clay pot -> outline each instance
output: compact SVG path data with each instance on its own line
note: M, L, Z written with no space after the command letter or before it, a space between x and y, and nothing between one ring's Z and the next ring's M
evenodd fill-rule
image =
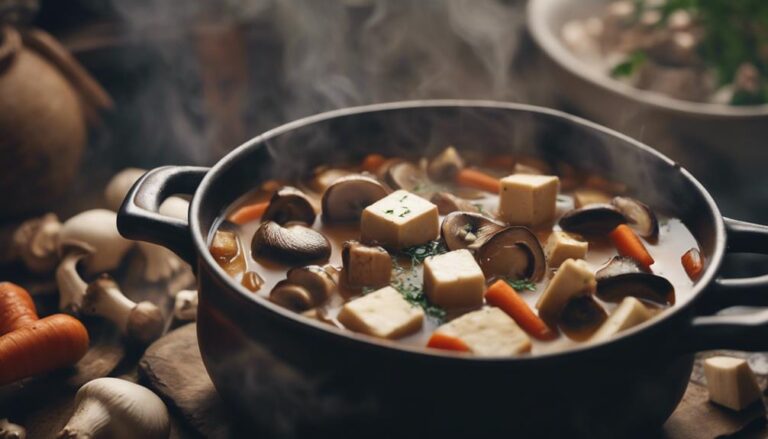
M110 98L66 50L49 35L39 30L29 30L22 33L11 27L0 28L0 192L2 200L0 204L0 221L24 216L44 210L67 190L76 175L87 139L87 115L93 116L98 108L106 108L112 105Z

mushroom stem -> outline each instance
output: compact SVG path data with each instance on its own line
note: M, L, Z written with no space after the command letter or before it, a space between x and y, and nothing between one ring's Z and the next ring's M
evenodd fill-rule
M83 385L77 393L75 400L76 406L75 412L66 425L57 436L60 439L87 439L101 437L108 437L117 439L141 437L147 439L167 439L170 432L168 411L161 399L147 388L127 381L115 378L98 378Z
M88 315L97 315L108 319L115 323L123 334L133 340L146 344L160 337L164 328L164 319L162 313L157 306L150 302L146 301L135 303L123 294L113 279L107 275L103 275L88 285L83 301L82 312Z
M12 423L7 419L0 419L0 439L25 439L27 436L25 428L19 425Z
M74 243L65 247L65 254L56 271L56 280L59 291L59 309L63 312L71 314L75 314L79 313L87 287L87 283L82 279L77 269L78 263L85 258L93 253L93 249L85 244L79 243Z
M174 316L177 320L184 321L191 321L196 320L197 309L198 305L198 292L195 290L183 290L176 293L174 305Z

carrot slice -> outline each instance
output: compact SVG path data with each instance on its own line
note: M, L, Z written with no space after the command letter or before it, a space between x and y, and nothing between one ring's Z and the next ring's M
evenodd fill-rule
M434 332L428 342L427 347L446 350L466 352L470 351L470 348L461 339L438 332Z
M690 248L681 258L681 262L686 272L691 280L697 280L703 270L703 259L698 249L694 248Z
M632 258L645 268L648 269L655 262L640 239L630 227L625 224L621 224L614 229L609 235L612 240L620 255Z
M385 157L379 154L369 154L363 159L361 166L362 170L373 173L375 173L382 164L386 161Z
M269 205L268 201L264 202L259 202L241 207L230 216L228 220L236 224L241 225L251 221L253 221L261 217L267 209Z
M474 169L462 169L457 173L456 178L457 184L494 193L500 192L501 186L499 179Z
M545 322L535 314L523 299L508 283L503 280L498 280L489 287L485 295L486 301L490 304L499 308L506 313L520 325L520 327L532 336L540 340L551 340L556 338L557 334L549 328Z

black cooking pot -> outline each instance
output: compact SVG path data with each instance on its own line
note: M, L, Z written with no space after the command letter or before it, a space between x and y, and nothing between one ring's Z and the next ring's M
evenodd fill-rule
M768 228L722 218L710 195L685 169L647 146L596 124L556 111L524 105L479 101L417 101L344 109L302 119L274 129L235 149L212 168L164 167L151 170L137 182L125 200L118 217L118 228L126 238L144 240L168 247L196 267L199 285L198 338L205 365L221 396L254 428L279 436L402 437L417 435L479 437L615 437L644 436L658 429L680 401L688 381L695 351L716 348L768 350L768 310L746 317L702 315L728 306L767 303L768 276L746 279L723 279L717 275L725 252L768 253ZM229 204L267 179L301 177L317 165L356 162L369 152L414 157L432 153L451 143L465 153L523 153L554 161L563 161L627 184L637 196L656 209L682 219L699 242L707 267L689 295L682 294L676 307L610 341L553 354L501 359L471 358L405 346L341 330L305 318L273 304L239 285L218 266L207 250L211 234ZM188 223L157 214L161 201L174 194L193 194Z

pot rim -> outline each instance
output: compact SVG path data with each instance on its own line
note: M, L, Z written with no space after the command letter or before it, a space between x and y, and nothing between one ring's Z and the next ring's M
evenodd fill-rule
M423 358L442 358L446 360L491 363L526 362L557 358L565 358L603 351L640 337L646 330L683 315L710 284L718 271L725 252L726 235L724 221L714 200L702 184L683 167L652 148L623 134L587 120L561 111L532 105L485 100L415 100L384 103L338 109L309 116L281 125L247 141L223 157L206 173L192 199L189 212L189 221L193 243L199 261L205 264L208 272L238 295L240 301L265 308L290 323L314 329L326 336L339 337L339 341L358 343L360 348L373 348L393 350ZM317 321L312 320L279 306L248 290L226 273L215 261L204 238L199 217L201 208L214 179L225 172L248 149L262 147L270 139L300 127L335 118L363 113L425 108L449 108L454 107L520 111L556 117L615 138L632 147L638 148L677 169L694 187L704 199L715 219L714 247L709 265L692 287L693 291L689 300L673 307L652 319L623 332L621 336L597 343L583 344L562 351L515 357L479 357L407 345L345 330Z
M569 73L599 88L654 108L684 114L688 116L734 119L751 118L759 118L768 116L768 104L745 106L735 106L723 104L705 103L700 103L678 99L656 92L642 90L614 79L596 70L591 68L564 45L560 37L554 33L551 27L549 18L559 6L565 4L563 0L530 0L527 9L527 21L529 31L533 39L545 55Z

